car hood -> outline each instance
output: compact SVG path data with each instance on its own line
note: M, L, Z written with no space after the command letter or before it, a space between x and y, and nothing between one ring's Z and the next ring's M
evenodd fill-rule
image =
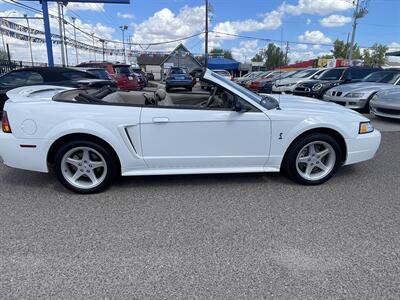
M391 89L387 89L379 91L377 94L377 101L382 102L384 102L388 104L400 105L400 87L392 87Z
M329 115L336 114L340 114L342 117L347 115L350 119L364 121L368 121L368 119L359 113L334 103L319 100L312 98L289 95L284 94L273 97L278 100L280 107L283 111L290 111L295 113L300 116L315 115L319 116L325 114Z
M371 92L387 88L392 88L393 86L394 85L385 83L365 82L360 82L358 83L354 83L342 85L336 87L331 90L333 90L345 93L352 92Z
M302 86L311 87L318 83L329 85L333 85L342 83L342 81L338 80L331 81L327 80L306 80L302 82Z
M301 78L298 78L292 77L294 78L287 78L279 79L274 83L277 85L284 85L293 83L297 83L305 79Z

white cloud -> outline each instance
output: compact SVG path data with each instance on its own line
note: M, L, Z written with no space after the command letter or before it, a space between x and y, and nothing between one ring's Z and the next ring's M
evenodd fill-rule
M67 8L73 9L75 11L82 10L89 10L93 11L102 12L104 11L104 4L102 3L88 3L74 2L70 2L69 4L68 2Z
M345 0L299 0L297 5L293 5L284 3L280 6L280 10L294 15L309 14L313 14L326 15L335 12L341 11L345 11L353 7L351 1Z
M333 14L327 17L320 19L319 23L320 21L321 26L326 27L340 27L345 25L346 24L351 22L352 20L351 18L346 16Z
M117 16L124 19L133 19L136 17L132 14L126 13L117 12Z
M400 43L396 42L391 42L393 43L388 44L388 52L396 51L400 51Z
M246 62L244 61L249 62L259 50L258 45L258 40L250 40L246 41L241 41L239 45L239 47L234 47L231 49L232 53L232 55L237 61Z
M310 25L312 21L311 20L310 18L307 18L306 23L306 25Z
M332 42L332 40L328 37L325 36L320 30L312 31L307 30L306 32L298 37L299 41L304 43L323 44L328 44Z
M159 11L140 24L135 24L133 39L136 42L150 43L157 42L161 42L176 39L192 35L204 31L204 6L193 7L185 6L179 10L179 14L174 14L170 9L166 8ZM178 44L174 44L160 45L161 46L151 48L152 50L156 49L171 50Z

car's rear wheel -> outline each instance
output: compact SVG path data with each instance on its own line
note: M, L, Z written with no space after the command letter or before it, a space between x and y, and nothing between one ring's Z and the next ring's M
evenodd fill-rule
M117 174L117 164L114 157L102 145L88 141L73 141L62 146L56 153L54 166L56 174L60 182L67 188L78 193L84 193L86 194L99 192L107 188Z
M330 179L336 172L341 162L341 148L335 139L329 135L320 133L313 133L298 140L291 146L287 153L283 167L289 177L296 182L307 185L315 185L323 183Z

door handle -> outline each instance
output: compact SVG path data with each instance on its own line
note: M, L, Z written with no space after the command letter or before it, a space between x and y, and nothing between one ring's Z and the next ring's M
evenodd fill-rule
M169 122L169 118L167 117L153 117L152 121L154 122L152 123L167 123Z

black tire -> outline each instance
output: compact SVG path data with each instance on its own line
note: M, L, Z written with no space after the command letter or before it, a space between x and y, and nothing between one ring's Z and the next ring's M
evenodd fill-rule
M166 89L166 92L170 92L170 88L168 87L164 88Z
M295 141L290 147L285 155L284 160L282 164L282 171L292 180L298 183L305 185L316 185L321 184L329 180L336 173L338 169L341 164L342 159L342 151L337 141L331 136L327 134L321 133L312 133ZM323 178L316 180L308 180L301 176L297 168L296 163L297 158L300 152L304 147L313 142L323 142L329 144L333 149L335 153L335 160L332 168Z
M89 194L101 192L109 186L118 174L118 164L112 150L107 147L97 143L90 141L78 140L69 142L63 145L57 150L55 154L54 165L54 170L59 181L68 189L74 192L82 194ZM103 156L107 168L102 170L106 173L101 183L94 187L90 188L80 188L71 184L64 176L63 171L63 157L71 150L79 147L83 147L92 149L96 151Z
M192 87L188 87L190 88L187 88L187 91L191 92L192 91Z

